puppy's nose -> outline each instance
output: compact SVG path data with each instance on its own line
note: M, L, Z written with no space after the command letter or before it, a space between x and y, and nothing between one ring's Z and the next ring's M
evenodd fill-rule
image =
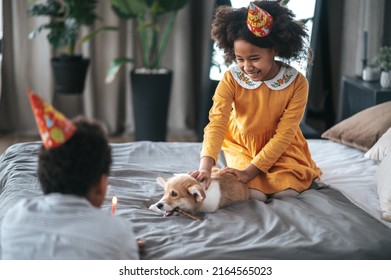
M163 203L157 203L156 206L158 209L162 209L163 207Z

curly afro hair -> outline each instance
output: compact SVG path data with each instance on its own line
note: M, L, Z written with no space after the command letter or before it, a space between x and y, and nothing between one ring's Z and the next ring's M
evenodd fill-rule
M108 174L112 160L111 155L111 149L108 143L105 131L101 125L96 122L79 117L74 121L76 125L77 129L70 139L58 147L47 150L42 146L39 156L38 171L38 177L44 194L54 193L71 194L81 196L85 196L92 187L96 185L103 174Z
M217 8L213 21L212 20L211 35L212 39L216 41L218 47L224 50L226 63L230 63L235 60L234 47L235 40L244 40L256 46L263 48L274 48L277 52L279 57L287 61L294 59L299 60L305 59L308 50L306 46L308 39L307 29L305 25L294 20L295 14L290 10L279 3L281 1L254 1L253 3L268 12L273 18L272 30L270 34L264 37L257 37L249 30L246 23L248 12L246 7L236 9L228 6L221 6Z

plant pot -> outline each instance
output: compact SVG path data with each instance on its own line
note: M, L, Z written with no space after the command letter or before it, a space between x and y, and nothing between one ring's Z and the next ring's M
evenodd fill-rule
M74 94L79 93L83 93L84 89L85 81L89 64L89 59L85 59L80 56L74 56L60 55L62 56L52 58L51 61L55 82L55 92L61 93Z
M171 89L172 77L172 71L168 70L163 73L141 73L137 70L132 70L130 74L131 86L133 99L135 126L135 141L166 141L168 109Z
M391 88L391 71L382 71L381 73L380 80L380 84L382 88Z
M362 79L367 82L375 82L379 81L381 70L380 72L380 67L372 65L367 65L363 70Z

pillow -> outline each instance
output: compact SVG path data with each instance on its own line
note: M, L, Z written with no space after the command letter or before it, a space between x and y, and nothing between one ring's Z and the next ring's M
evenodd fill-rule
M391 101L389 101L366 109L338 123L324 132L321 137L359 149L365 152L369 150L377 141L391 126Z
M383 134L373 147L372 147L366 152L364 156L365 158L374 160L381 161L389 154L391 153L391 128L390 128L385 132L387 133Z
M391 222L391 171L390 173L391 167L391 154L388 154L381 162L378 168L375 173L375 179L377 186L377 190L379 198L380 203L380 207L382 211L382 218L384 221Z

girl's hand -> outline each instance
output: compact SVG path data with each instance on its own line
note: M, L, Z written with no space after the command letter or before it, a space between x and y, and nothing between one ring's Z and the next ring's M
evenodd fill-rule
M221 171L224 173L228 173L232 174L241 182L245 183L245 184L249 182L252 178L251 179L248 173L244 170L240 170L232 168L226 167Z
M223 169L223 173L224 172L230 173L236 176L238 180L246 184L262 172L257 168L253 165L251 163L248 167L242 170L240 170L233 168L226 167Z
M206 157L202 157L200 161L199 170L191 172L188 173L195 178L200 182L204 184L205 189L209 189L208 188L211 182L211 171L214 164L214 159L210 157L204 156Z
M202 169L203 170L192 171L194 172L189 172L189 174L200 182L204 184L205 189L209 189L208 188L211 182L211 171L206 170Z

